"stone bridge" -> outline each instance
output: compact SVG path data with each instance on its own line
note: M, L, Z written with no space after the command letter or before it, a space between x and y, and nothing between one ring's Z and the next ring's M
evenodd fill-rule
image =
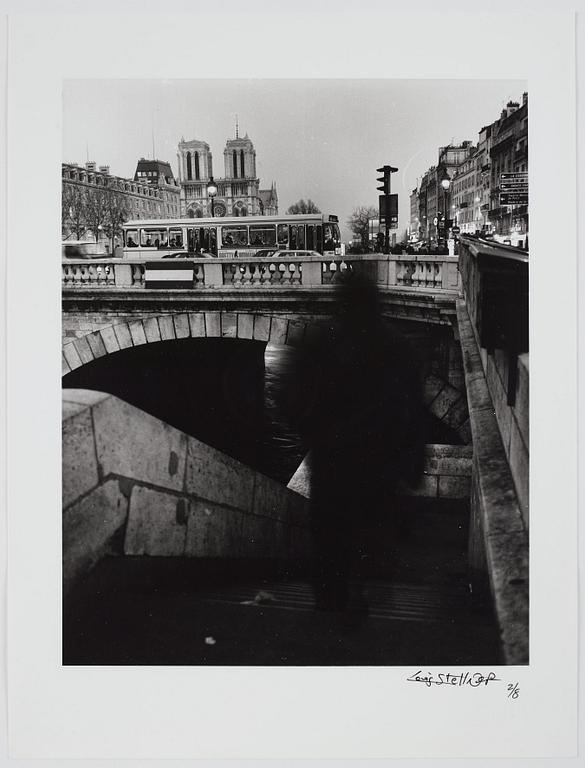
M193 272L190 288L147 288L150 262L109 259L94 261L68 261L62 263L63 304L63 375L110 354L142 345L190 338L205 339L225 338L295 346L307 335L328 331L328 322L336 308L335 276L344 268L366 273L379 287L382 313L405 333L420 352L424 366L428 406L433 415L459 434L462 442L468 443L470 434L457 332L455 300L459 294L461 283L456 257L370 254L332 261L314 257L275 263L262 259L190 259L177 262L181 272L185 269Z
M468 580L490 594L499 632L499 654L508 663L528 662L528 434L527 262L502 249L462 238L460 258L371 255L332 260L317 258L274 263L256 259L187 259L179 266L187 285L165 289L152 286L150 262L113 260L63 262L63 374L66 378L101 358L145 345L189 339L230 339L262 352L267 343L296 346L310 333L328 333L328 322L335 308L335 282L341 268L364 272L378 284L382 313L414 342L425 364L425 400L430 412L454 430L461 446L453 453L449 446L429 448L427 468L419 494L433 498L467 495L472 515L459 528L468 532ZM236 506L244 527L255 525L256 535L235 541L223 524L209 530L189 512L211 502L199 499L187 474L175 490L175 479L162 481L161 489L150 488L147 469L152 463L135 456L140 468L115 466L116 487L103 474L103 463L98 454L96 474L85 481L109 503L116 496L119 515L108 516L107 536L96 535L96 527L103 514L87 508L87 489L78 497L72 491L64 513L66 548L73 554L72 581L80 579L106 551L122 526L125 531L126 550L113 549L119 554L157 554L157 542L178 536L181 558L231 553L288 558L307 548L300 495L251 476L251 501ZM96 413L118 413L118 407L100 399L91 402L91 416L83 392L69 398L64 454L77 457L78 430L69 419L86 419L89 450L108 453L106 429L98 441ZM190 477L197 478L197 462L203 462L214 493L213 504L220 504L225 472L216 454L210 471L208 449L179 434L172 439L188 448L171 454L190 466ZM147 503L139 519L131 516L131 489L136 482L147 485L138 497L142 503L155 492L182 494L176 509L169 501L160 520ZM203 552L197 531L206 530L210 551ZM148 457L148 440L136 443L137 452ZM277 538L258 522L268 518ZM233 474L247 477L247 469L230 469ZM68 478L68 483L76 488L80 478ZM256 542L268 541L266 553ZM77 513L82 510L85 526Z

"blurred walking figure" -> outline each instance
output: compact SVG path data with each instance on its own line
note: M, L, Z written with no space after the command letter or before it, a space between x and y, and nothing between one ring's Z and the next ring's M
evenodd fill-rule
M349 577L359 582L371 568L374 541L385 534L394 512L396 488L402 484L415 484L422 470L424 441L422 393L417 367L408 345L385 324L380 312L376 287L359 275L348 271L336 288L335 318L327 334L317 335L299 350L296 365L286 388L288 407L310 458L312 519L317 551L317 567L315 577L315 607L324 610L344 610L350 602ZM365 614L367 607L360 590L352 597L350 607Z

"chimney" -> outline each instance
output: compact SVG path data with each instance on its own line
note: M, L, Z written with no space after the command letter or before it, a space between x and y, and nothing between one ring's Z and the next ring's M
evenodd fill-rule
M96 168L96 163L93 161L87 161L85 165L87 171L95 172Z
M522 96L522 104L523 106L527 104L528 100L528 92L524 92Z
M109 165L104 165L99 167L99 171L104 174L107 175L109 175L110 169Z

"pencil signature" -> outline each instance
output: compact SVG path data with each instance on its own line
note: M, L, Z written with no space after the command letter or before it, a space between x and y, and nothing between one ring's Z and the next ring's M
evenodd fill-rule
M445 685L476 688L483 686L486 687L491 683L501 681L493 671L486 674L477 672L467 672L457 673L443 672L435 674L429 673L424 673L419 669L415 674L407 678L408 682L422 683L429 688L434 685L438 686Z

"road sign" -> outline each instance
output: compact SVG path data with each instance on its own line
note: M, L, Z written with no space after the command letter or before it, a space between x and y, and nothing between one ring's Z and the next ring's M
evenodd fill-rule
M452 229L453 234L459 234L460 232L460 227L458 226L453 226Z
M516 173L504 173L500 174L500 191L503 193L509 192L514 193L528 193L528 174L525 172L520 172Z
M398 217L398 194L393 194L389 195L379 195L379 216L381 223Z
M528 205L528 192L505 192L499 194L500 202L500 206L523 205Z
M438 220L437 216L436 218L435 216L433 220L433 225L436 226L437 226Z
M522 180L527 182L528 178L528 172L514 172L512 173L501 173L500 176L502 181L518 181Z

